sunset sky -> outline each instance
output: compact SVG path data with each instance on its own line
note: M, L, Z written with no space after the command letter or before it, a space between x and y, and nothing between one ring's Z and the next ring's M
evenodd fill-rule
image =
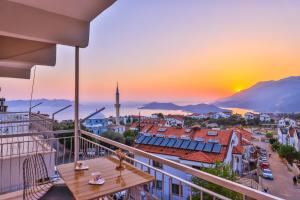
M89 46L80 52L81 81L80 86L80 101L113 101L116 83L119 82L122 101L183 101L206 102L230 95L237 91L249 87L259 81L275 80L290 76L300 75L300 0L189 0L185 1L179 0L118 0L115 4L92 22L91 27ZM34 98L58 98L73 99L74 93L74 48L59 45L57 53L57 63L55 67L38 66L36 76L36 83ZM32 80L23 80L0 78L0 85L2 89L0 96L4 96L9 99L29 99Z

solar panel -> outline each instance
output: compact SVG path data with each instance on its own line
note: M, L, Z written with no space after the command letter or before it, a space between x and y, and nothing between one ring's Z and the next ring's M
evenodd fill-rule
M212 151L214 153L220 153L222 145L221 147L221 144L215 143L217 144L214 144Z
M191 141L188 147L186 148L189 150L194 150L196 147L198 143L197 141Z
M190 141L191 140L184 140L184 141L180 147L182 149L187 149L188 145L189 147Z
M176 141L176 139L172 139L174 138L170 139L170 140L167 145L167 147L173 147Z
M203 147L203 151L207 152L211 152L211 151L213 147L213 143L206 143L204 149Z
M147 136L146 136L144 140L143 139L142 144L148 144L148 143L151 139L153 137Z
M145 137L146 136L142 135L136 140L136 144L140 144L145 138Z
M198 144L195 149L197 151L202 151L205 144L206 143L200 142L198 142Z
M177 139L176 142L173 147L175 148L179 148L183 141L182 139Z
M164 139L165 138L160 137L155 141L154 145L159 146Z
M149 140L148 145L153 145L154 143L157 139L157 137L152 137L150 141Z
M165 147L168 143L170 139L168 138L163 138L165 139L161 142L160 146Z

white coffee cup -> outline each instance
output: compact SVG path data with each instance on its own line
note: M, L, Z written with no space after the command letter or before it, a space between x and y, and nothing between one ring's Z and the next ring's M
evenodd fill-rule
M101 179L101 173L99 172L95 172L91 173L91 175L94 181L96 182Z

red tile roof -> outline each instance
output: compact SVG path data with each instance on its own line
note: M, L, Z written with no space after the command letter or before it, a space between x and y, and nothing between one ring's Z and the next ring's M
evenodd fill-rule
M146 119L142 119L140 123L138 123L140 122L135 122L131 124L130 128L137 128L139 124L140 124L141 128L141 129L146 126L152 125L156 125L161 126L165 125L166 121L162 119L156 119L148 118Z
M211 153L207 153L200 151L193 152L186 155L181 158L181 159L186 160L198 162L209 163L214 164L212 163L219 162L223 162L225 158L227 153L227 149L226 147L222 147L221 152L219 154Z
M147 145L136 145L136 148L140 149L147 152L152 153L167 155L179 157L180 159L185 160L213 164L218 161L223 162L225 158L227 153L227 149L226 147L222 147L222 151L218 154L212 153L207 153L200 151L191 151L178 149L162 147Z
M200 137L204 139L204 142L208 142L211 139L218 140L221 145L222 145L221 152L216 154L217 153L210 153L199 151L191 151L179 149L149 145L136 145L136 147L142 150L152 153L176 156L183 160L186 160L198 162L208 163L212 164L218 161L223 162L227 154L228 146L231 140L233 130L220 130L202 129L196 128L192 129L192 127L189 132L188 129L184 128L168 127L164 127L166 131L160 132L159 129L163 127L161 127L154 125L150 127L152 128L144 127L142 130L142 132L150 134L161 134L167 137L172 136L176 136L178 139L182 136L188 136L192 139L198 138ZM218 133L214 136L212 135L208 135L208 132L214 132Z
M204 138L205 142L207 142L211 139L218 140L221 145L228 145L230 141L232 135L232 131L230 130L219 130L203 129L199 129L195 131L194 130L193 136L192 138L194 139L198 137ZM208 132L216 132L217 134L216 136L212 136L208 135Z
M234 129L230 129L232 130L236 133L239 139L240 141L241 139L241 144L242 146L251 144L251 142L253 139L253 138L252 134L248 131L244 129L238 128L232 128Z
M237 145L237 146L233 148L233 152L231 153L236 154L243 154L245 150L241 145Z
M220 144L224 145L228 145L229 142L232 134L232 130L220 130L202 129L196 128L198 127L192 128L188 128L172 127L168 127L153 125L146 125L142 127L141 128L141 132L151 134L161 134L167 137L174 136L178 138L182 136L188 136L192 139L195 139L200 137L204 139L204 142L208 142L211 139L218 140ZM212 136L208 135L208 132L216 132L217 134L216 136ZM158 131L163 128L167 129L164 131Z
M251 141L252 137L251 133L245 130L236 128L227 130L215 130L207 129L191 128L166 127L150 124L148 124L142 127L141 132L151 134L160 134L166 137L175 136L179 138L182 136L189 136L192 140L200 137L204 139L204 142L208 142L210 139L217 140L222 145L221 152L217 154L215 153L210 153L199 151L191 151L179 149L149 145L136 145L136 148L152 153L176 156L183 160L193 161L198 162L214 164L217 161L223 162L226 157L228 149L228 146L230 143L233 132L235 132L239 139L239 140L244 137L245 141L239 141L238 145L233 148L233 154L243 154L245 149L242 145L246 145L247 141ZM208 132L215 132L217 135L208 135ZM163 127L166 131L160 131Z

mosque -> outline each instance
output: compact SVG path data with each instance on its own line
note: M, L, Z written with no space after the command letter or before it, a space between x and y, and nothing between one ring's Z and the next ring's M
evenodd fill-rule
M120 101L120 96L118 82L117 84L115 96L115 105L116 114L115 118L110 121L110 119L106 118L101 112L86 120L83 124L89 131L95 134L100 135L103 133L108 131L120 133L121 134L125 132L125 126L120 123L120 110L121 106Z

